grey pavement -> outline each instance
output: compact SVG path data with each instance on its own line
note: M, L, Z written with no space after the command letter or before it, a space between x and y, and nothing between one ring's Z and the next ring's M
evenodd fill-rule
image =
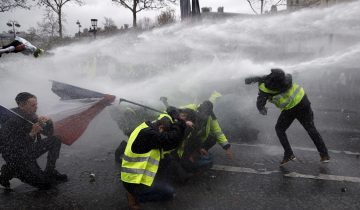
M232 141L232 148L236 158L231 161L227 160L223 151L219 146L215 146L211 151L215 156L215 162L214 169L194 177L185 185L174 184L177 192L174 201L159 203L150 203L142 204L142 209L244 209L355 209L360 209L360 161L358 151L359 139L351 135L347 135L341 132L322 132L330 150L331 162L326 164L320 163L318 155L310 139L297 123L288 132L291 143L294 147L294 152L298 159L282 167L278 167L282 157L282 149L275 135L275 131L262 131L257 141L250 142ZM69 182L60 184L54 189L47 191L39 191L28 185L12 179L13 192L0 194L0 209L127 209L127 202L124 189L119 180L120 166L114 162L114 151L116 147L124 137L114 123L110 119L106 111L93 121L84 135L71 146L63 146L61 154L57 167L59 171L67 173L70 178ZM40 164L44 167L45 157L39 159ZM96 177L94 182L89 176L93 172Z

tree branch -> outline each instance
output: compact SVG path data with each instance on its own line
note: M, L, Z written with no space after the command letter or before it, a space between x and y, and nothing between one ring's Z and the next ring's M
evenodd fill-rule
M250 0L246 0L249 4L251 8L255 14L258 14L255 9L254 9L252 4Z
M0 12L6 12L18 7L26 9L30 9L30 6L27 5L27 0L1 0L0 7Z

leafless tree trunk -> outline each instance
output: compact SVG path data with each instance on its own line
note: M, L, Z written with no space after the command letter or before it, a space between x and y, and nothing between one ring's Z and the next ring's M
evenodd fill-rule
M48 9L47 8L45 15L44 13L43 19L41 23L38 23L38 26L41 34L48 37L53 38L55 37L55 33L59 31L59 24L57 18L52 10Z
M73 2L79 5L83 5L83 1L81 0L39 0L39 4L51 9L53 11L57 14L58 18L59 30L59 34L60 38L63 38L63 33L62 16L63 16L62 12L62 8L66 3Z
M267 7L274 5L277 6L282 5L286 5L286 0L246 0L248 3L250 7L255 14L259 14L257 11L258 8L260 10L260 14L262 14L264 13L264 9Z
M174 3L177 1L175 0L112 0L112 2L119 4L124 7L128 9L132 12L133 20L133 27L137 27L137 13L141 12L143 10L159 9L163 8L169 4L170 3Z

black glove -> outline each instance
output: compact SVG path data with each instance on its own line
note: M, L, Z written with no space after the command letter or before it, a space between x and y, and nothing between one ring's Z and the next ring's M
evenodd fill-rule
M259 110L259 113L263 115L267 115L267 109L265 106L263 109Z

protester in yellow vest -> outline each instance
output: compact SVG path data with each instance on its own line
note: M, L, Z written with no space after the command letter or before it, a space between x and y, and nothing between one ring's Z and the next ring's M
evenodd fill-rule
M163 117L153 122L145 122L141 124L131 133L122 159L121 176L122 182L128 193L129 209L139 209L139 202L156 201L165 201L173 198L174 190L172 186L156 178L159 167L159 163L161 162L162 152L177 148L183 138L186 126L190 127L194 126L192 122L172 118L173 123L169 123L168 117Z
M285 74L283 70L279 69L271 69L271 73L259 81L259 93L257 99L257 108L262 115L266 115L267 113L266 102L269 101L281 110L281 113L275 127L277 135L284 149L284 156L281 165L285 164L292 160L296 159L288 140L286 133L287 130L295 119L299 121L308 133L320 154L320 162L329 162L330 156L321 136L314 125L314 119L310 101L304 91L304 89L297 84L292 82L292 76L289 74Z
M180 160L181 165L186 171L191 173L195 173L211 168L213 163L213 157L209 150L217 143L225 150L226 154L229 159L233 159L231 147L226 137L222 131L220 127L216 117L213 111L213 103L207 100L199 105L195 104L190 104L181 108L186 109L190 109L196 111L196 117L195 128L188 137L184 140L183 145L179 148L178 153Z

